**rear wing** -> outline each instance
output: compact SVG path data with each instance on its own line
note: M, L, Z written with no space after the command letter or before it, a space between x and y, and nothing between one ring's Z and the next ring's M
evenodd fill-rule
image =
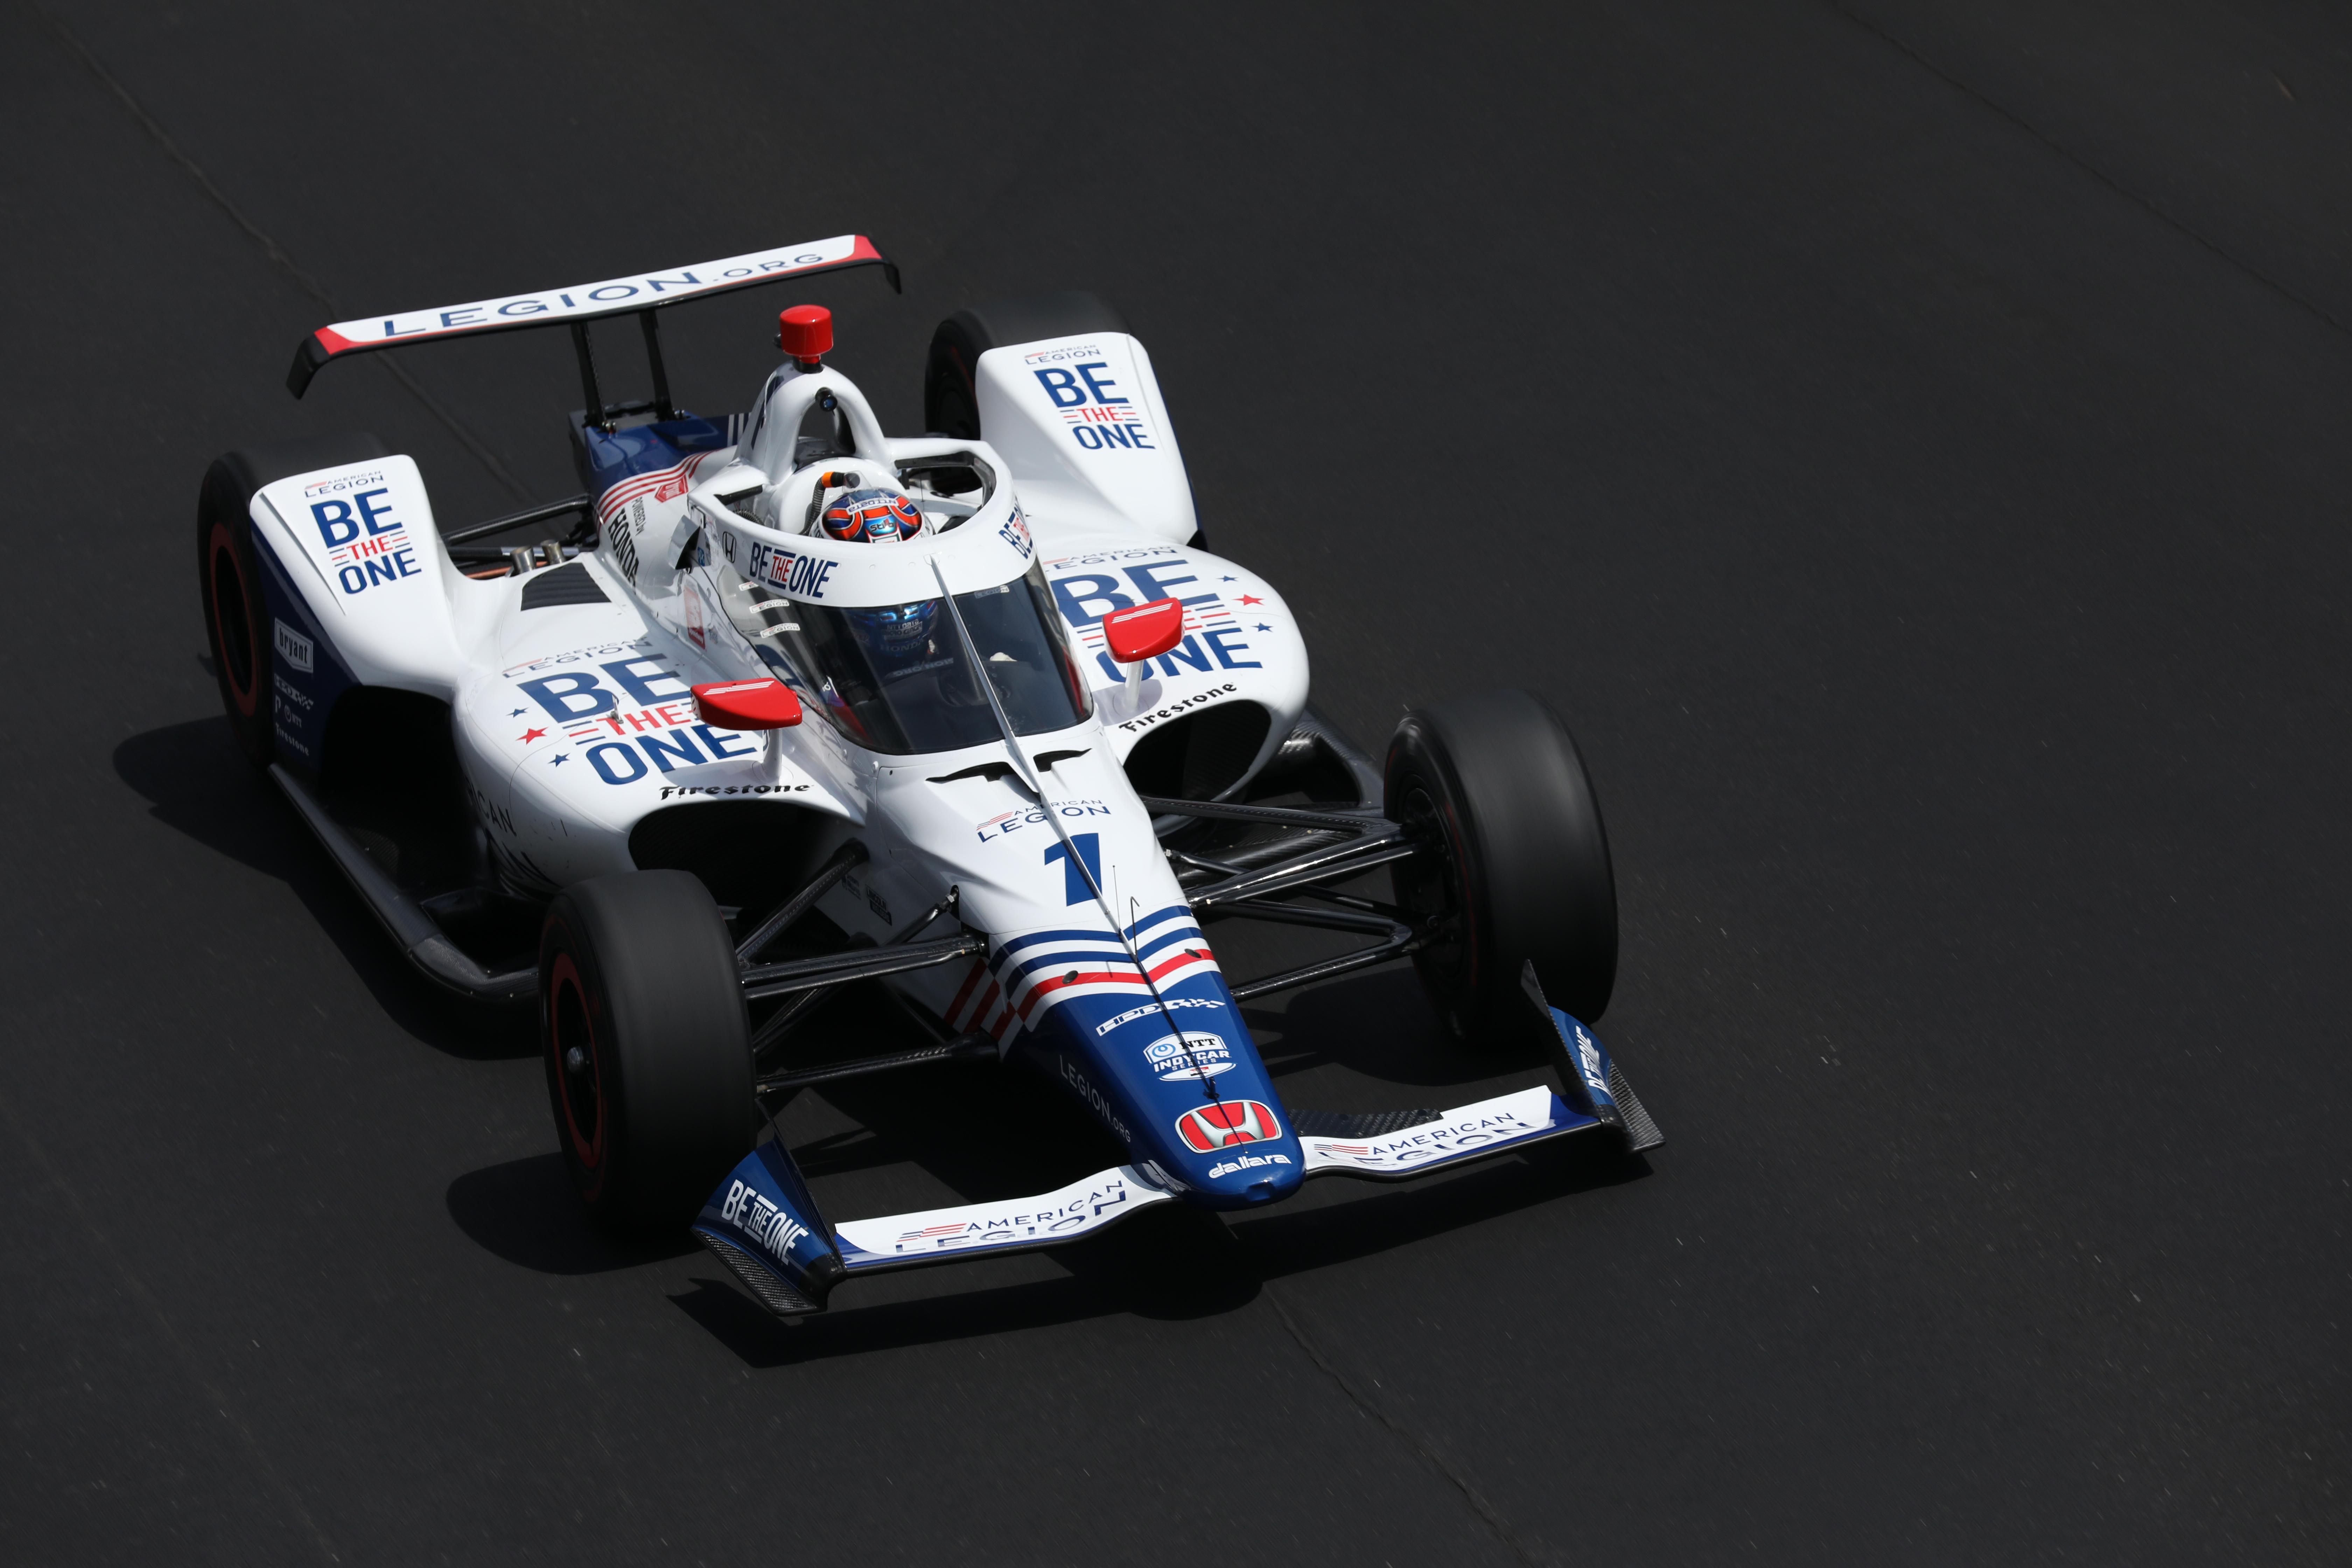
M299 343L288 379L289 389L299 400L318 371L332 362L372 352L488 332L567 324L573 328L585 377L593 376L585 345L585 323L599 317L638 314L661 381L653 312L689 300L825 271L881 265L894 291L901 289L898 269L865 236L847 235L805 244L781 247L678 268L448 307L341 322L320 328Z

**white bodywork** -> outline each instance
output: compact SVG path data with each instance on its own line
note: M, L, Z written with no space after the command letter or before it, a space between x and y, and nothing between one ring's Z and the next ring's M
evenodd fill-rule
M542 897L579 879L633 868L630 833L649 813L718 798L782 800L866 838L871 859L819 906L849 932L880 940L956 887L966 923L1002 936L1066 921L1064 870L1045 853L1048 807L1097 833L1124 907L1148 911L1184 902L1119 765L1155 728L1222 703L1256 702L1270 717L1253 773L1290 732L1308 696L1306 651L1282 597L1252 571L1185 544L1196 528L1189 485L1147 355L1122 333L992 350L977 367L986 442L887 438L856 385L836 371L781 367L762 389L739 444L622 481L599 500L599 547L575 564L482 582L466 576L444 551L421 477L406 457L301 475L267 486L251 502L252 519L352 680L425 693L449 702L466 784L508 891ZM719 730L699 720L689 687L773 673L738 623L747 583L806 605L886 605L1017 582L1040 562L1092 692L1094 713L1065 733L1026 737L1031 753L1074 753L1051 769L1043 805L1007 776L938 780L1003 747L909 757L866 750L825 720L817 701L798 727L763 733ZM944 531L875 545L803 531L819 470L851 468L910 496ZM1129 672L1102 653L1101 614L1168 595L1184 601L1186 640L1173 654ZM996 479L977 510L899 477L901 462L969 451ZM793 440L813 402L830 393L845 418L856 452L795 469ZM603 600L523 607L531 583L553 571L585 573ZM915 980L944 1014L964 973L957 971ZM299 727L280 726L280 743L314 766Z

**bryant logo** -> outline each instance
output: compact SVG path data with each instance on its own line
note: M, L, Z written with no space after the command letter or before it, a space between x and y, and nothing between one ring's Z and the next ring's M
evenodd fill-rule
M310 639L290 627L284 621L274 621L273 647L289 668L303 673L311 673L314 669L314 645Z

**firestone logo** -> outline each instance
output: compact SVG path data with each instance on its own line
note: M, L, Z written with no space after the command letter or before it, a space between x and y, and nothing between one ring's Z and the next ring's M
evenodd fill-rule
M1173 1009L1222 1007L1222 1003L1212 999L1192 997L1176 997L1150 1005L1131 1008L1116 1016L1096 1027L1097 1037L1107 1035L1122 1026L1137 1019L1160 1014L1163 1008Z

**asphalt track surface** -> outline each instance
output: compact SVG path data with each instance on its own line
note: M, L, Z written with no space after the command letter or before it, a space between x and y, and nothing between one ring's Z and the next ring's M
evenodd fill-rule
M0 627L15 684L0 952L0 1538L17 1563L2318 1563L2347 1550L2347 993L2345 586L2352 560L2352 22L2341 7L2263 4L1606 3L1490 13L675 6L571 5L10 9L0 15L10 555ZM866 273L810 286L892 429L919 428L919 357L934 321L969 300L1077 285L1114 298L1155 353L1214 543L1278 582L1306 625L1323 705L1374 744L1405 706L1496 683L1528 686L1569 715L1596 774L1621 869L1625 965L1604 1029L1671 1140L1643 1166L1510 1161L1410 1190L1334 1184L1216 1231L1139 1226L1073 1250L846 1288L828 1319L775 1327L697 1250L616 1250L583 1229L563 1184L529 1033L443 1003L401 964L287 809L234 758L206 666L186 538L205 463L236 444L357 426L416 454L450 523L570 491L561 421L576 391L561 334L520 335L331 369L298 405L281 383L296 339L320 321L586 279L856 228L904 263L903 299ZM1041 1089L942 1069L795 1100L786 1121L835 1215L1042 1190L1104 1152L1083 1120ZM1449 1055L1402 969L1339 982L1252 1013L1293 1103L1381 1109L1533 1080L1527 1064ZM737 408L767 363L770 297L672 316L677 390L695 407Z

